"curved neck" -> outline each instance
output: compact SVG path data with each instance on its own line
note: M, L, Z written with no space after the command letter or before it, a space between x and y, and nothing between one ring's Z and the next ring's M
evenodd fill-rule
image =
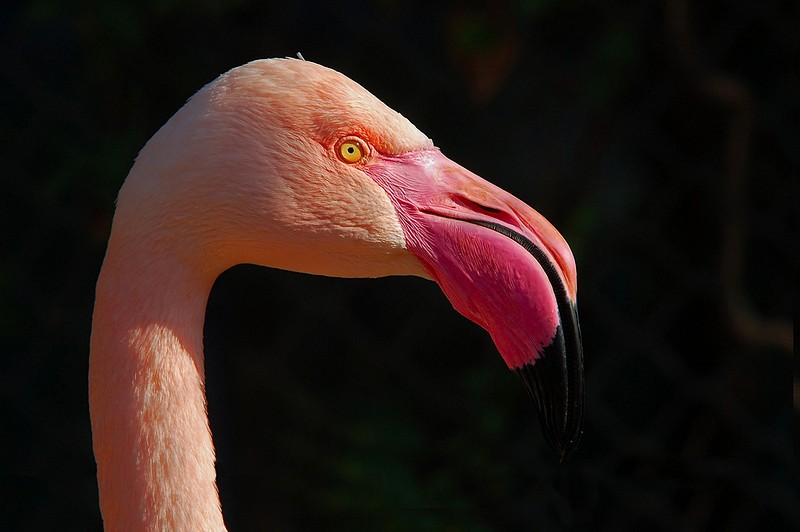
M106 530L224 530L215 480L214 451L206 412L202 337L205 309L213 278L202 278L177 260L171 260L168 254L153 255L153 242L139 245L119 236L115 237L113 233L98 282L92 329L89 377L90 385L90 408L95 456L97 461L101 510Z

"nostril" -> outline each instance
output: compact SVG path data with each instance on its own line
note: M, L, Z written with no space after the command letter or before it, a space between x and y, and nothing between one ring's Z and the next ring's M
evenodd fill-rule
M490 207L477 203L475 203L475 206L481 210L487 213L496 214L498 214L502 212L501 210L496 208Z
M500 209L482 204L469 198L462 196L456 196L455 201L463 206L472 210L482 211L482 212L493 215L502 213L503 211Z

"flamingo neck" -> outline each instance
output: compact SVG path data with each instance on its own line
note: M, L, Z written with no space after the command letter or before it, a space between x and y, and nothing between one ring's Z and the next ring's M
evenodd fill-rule
M214 451L206 410L202 330L206 304L213 280L210 276L202 278L178 261L171 261L168 255L158 256L145 246L128 245L113 234L98 282L92 330L89 378L90 382L90 408L101 508L106 530L225 530L215 479Z

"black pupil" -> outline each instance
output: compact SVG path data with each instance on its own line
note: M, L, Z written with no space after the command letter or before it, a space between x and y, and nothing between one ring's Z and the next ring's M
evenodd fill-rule
M349 148L348 146L348 153L353 154L355 150L354 151L354 147L350 146Z

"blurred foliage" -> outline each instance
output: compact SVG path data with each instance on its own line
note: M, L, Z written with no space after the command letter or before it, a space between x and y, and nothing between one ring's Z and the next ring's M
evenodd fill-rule
M792 530L800 526L800 506L792 477L791 357L779 339L747 337L732 317L739 306L763 322L787 322L792 317L795 231L792 216L798 166L797 97L798 8L795 2L605 2L538 0L433 3L386 0L340 3L319 2L30 0L3 7L0 87L4 194L0 207L0 460L3 465L1 530L100 529L87 407L86 374L93 291L113 213L114 198L139 148L193 92L227 69L255 58L302 55L353 77L415 123L455 160L528 201L563 231L577 256L588 376L587 426L582 446L566 465L558 465L546 447L522 387L505 371L487 335L454 313L433 284L411 279L337 280L237 266L218 280L209 302L206 331L209 409L218 452L219 485L227 522L234 530L287 529L402 530ZM741 278L734 278L735 297L726 297L725 258L731 245L741 247ZM743 130L745 161L736 164L730 138ZM741 108L751 120L735 129Z

